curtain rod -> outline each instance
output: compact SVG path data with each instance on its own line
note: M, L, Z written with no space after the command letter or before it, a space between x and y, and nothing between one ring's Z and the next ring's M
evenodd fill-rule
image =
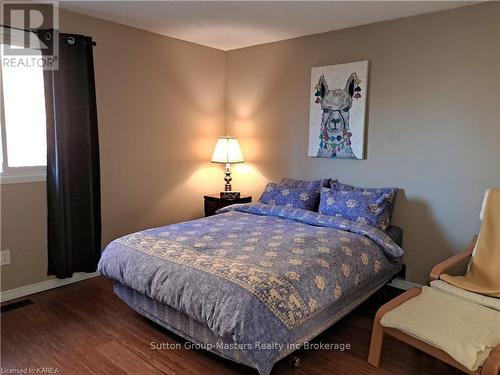
M8 25L2 25L4 24L0 25L2 27L8 28L12 29L27 32L31 32L31 33L35 32L33 30L29 30L16 27ZM93 39L91 45L94 46L98 45L97 44Z

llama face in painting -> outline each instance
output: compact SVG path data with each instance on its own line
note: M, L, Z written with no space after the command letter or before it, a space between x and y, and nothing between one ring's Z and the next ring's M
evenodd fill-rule
M317 91L317 95L323 112L322 116L319 148L317 157L331 157L356 159L351 147L351 134L349 125L350 115L356 85L359 81L356 73L352 73L348 79L344 88L339 88L329 89L327 82L322 74L316 87Z

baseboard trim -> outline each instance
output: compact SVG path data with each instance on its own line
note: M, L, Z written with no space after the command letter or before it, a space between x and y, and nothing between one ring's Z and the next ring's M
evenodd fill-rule
M40 292L70 284L92 278L100 275L98 271L93 273L75 273L72 278L63 279L59 279L55 278L40 282L0 292L0 302L4 302L15 299L23 297Z
M403 279L399 278L395 278L387 285L400 289L407 290L411 288L416 287L420 288L423 286L422 285Z

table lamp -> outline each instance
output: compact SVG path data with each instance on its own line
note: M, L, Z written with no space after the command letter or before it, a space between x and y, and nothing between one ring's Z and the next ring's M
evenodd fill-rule
M220 197L226 199L234 199L239 198L240 194L241 193L232 191L231 180L232 182L231 172L230 168L231 164L240 163L244 162L244 160L238 140L236 138L228 136L219 137L210 162L225 164L225 187L224 192L220 192Z

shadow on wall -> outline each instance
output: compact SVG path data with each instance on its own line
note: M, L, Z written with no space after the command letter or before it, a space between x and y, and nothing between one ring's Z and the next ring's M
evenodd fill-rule
M424 200L408 200L405 192L402 188L398 193L392 219L392 223L403 228L404 233L403 244L403 248L405 252L404 259L404 263L412 266L407 268L407 279L417 283L424 284L429 281L428 276L433 266L439 262L454 254L451 244L447 239L444 233L433 216L430 206ZM429 270L424 274L414 273L417 270Z

